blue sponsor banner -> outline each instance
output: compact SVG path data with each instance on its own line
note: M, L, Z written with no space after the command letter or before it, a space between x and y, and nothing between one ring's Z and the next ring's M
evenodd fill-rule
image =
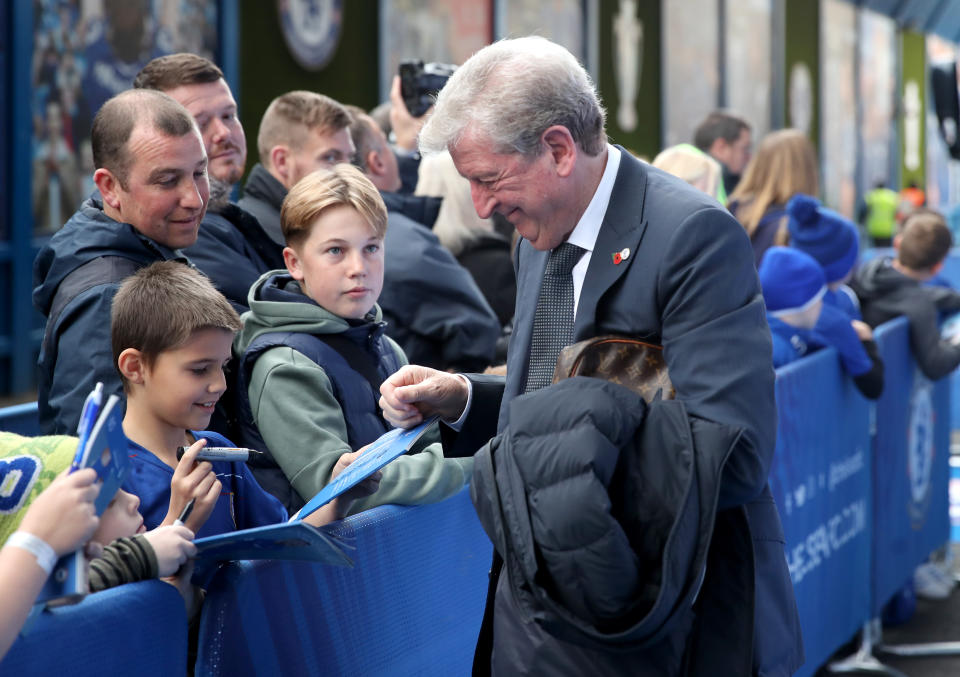
M786 540L786 554L798 606L807 662L796 675L811 675L842 644L853 636L870 613L871 476L870 403L863 398L841 368L835 350L829 349L777 369L776 394L779 422L776 452L769 479L782 519Z
M919 371L910 351L908 322L903 317L877 328L875 336L885 367L885 390L878 402L874 455L874 498L873 612L877 616L888 599L910 579L916 566L927 559L930 553L947 542L949 535L948 485L949 478L950 380L945 378L933 383Z

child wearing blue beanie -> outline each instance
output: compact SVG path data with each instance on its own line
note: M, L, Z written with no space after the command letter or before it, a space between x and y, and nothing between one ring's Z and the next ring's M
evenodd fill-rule
M828 288L824 270L813 257L796 249L784 247L771 247L764 255L758 273L767 310L767 317L773 341L773 363L776 368L830 345L837 349L844 370L850 374L861 393L871 399L879 398L883 388L883 365L868 326L857 320L852 320L835 306L825 303Z
M862 320L859 302L853 290L845 284L852 276L859 252L859 234L855 224L836 212L824 207L816 198L803 194L797 194L787 202L788 226L791 246L813 257L823 269L826 280L827 290L824 296L824 303L837 307L854 320Z

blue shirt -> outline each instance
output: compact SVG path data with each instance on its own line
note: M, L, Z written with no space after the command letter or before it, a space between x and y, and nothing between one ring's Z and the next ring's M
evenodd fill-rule
M195 535L199 538L239 530L279 523L288 519L289 515L280 501L261 488L245 463L235 462L214 461L211 465L222 485L221 495L208 519ZM129 441L130 469L122 485L123 489L138 496L141 500L140 509L147 529L154 529L161 524L168 511L171 492L170 486L174 470L146 448ZM235 446L220 434L209 431L192 432L197 439L208 439L208 446Z
M768 315L773 345L773 366L777 368L830 345L837 349L844 370L852 376L859 376L869 371L873 367L873 362L853 328L847 315L831 305L825 303L814 329L805 329L792 326L775 317Z
M851 288L846 285L842 285L836 290L832 290L828 289L825 294L823 300L825 304L829 304L844 312L851 320L862 320L862 315L859 305L859 301Z

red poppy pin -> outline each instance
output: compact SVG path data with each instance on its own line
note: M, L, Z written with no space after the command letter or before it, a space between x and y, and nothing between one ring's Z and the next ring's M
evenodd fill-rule
M629 258L630 254L629 248L625 248L620 251L612 254L612 259L614 264L617 265L623 261Z

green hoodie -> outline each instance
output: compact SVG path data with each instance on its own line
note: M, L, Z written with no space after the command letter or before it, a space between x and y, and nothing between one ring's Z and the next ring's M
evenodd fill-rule
M330 482L330 474L340 455L351 451L343 414L324 369L294 349L282 346L269 349L256 358L249 383L248 394L253 418L270 452L296 491L307 501ZM379 489L371 496L355 502L351 511L355 513L381 504L419 504L439 501L459 491L469 479L473 465L473 458L445 458L438 442L428 446L420 453L401 457L384 467ZM251 288L248 298L250 310L242 315L244 326L235 339L234 349L238 355L261 333L279 331L293 331L314 334L342 333L350 326L346 320L313 303L261 300L263 285L273 276L280 276L271 282L284 291L302 294L298 284L290 279L286 271L272 271L263 275ZM386 338L402 365L407 362L401 349L392 339ZM381 322L381 309L374 305L373 321Z

